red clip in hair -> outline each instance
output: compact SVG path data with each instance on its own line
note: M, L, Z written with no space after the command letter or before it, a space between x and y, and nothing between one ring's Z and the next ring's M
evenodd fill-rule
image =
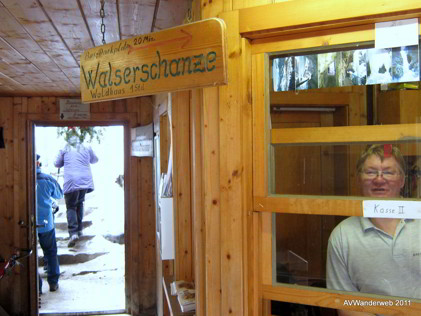
M388 158L392 156L392 145L390 144L385 144L384 147L384 158Z

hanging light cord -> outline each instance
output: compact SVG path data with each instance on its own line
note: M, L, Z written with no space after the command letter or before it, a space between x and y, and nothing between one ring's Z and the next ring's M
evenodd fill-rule
M101 26L102 40L102 44L106 44L105 37L105 27L104 20L105 14L104 10L105 0L102 0L100 1L101 3L100 15L101 19Z

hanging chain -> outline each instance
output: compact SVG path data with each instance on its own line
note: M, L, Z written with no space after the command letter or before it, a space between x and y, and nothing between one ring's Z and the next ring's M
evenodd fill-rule
M104 10L105 0L102 0L100 1L101 3L100 15L101 19L101 26L102 40L102 44L106 44L105 37L105 27L104 20L105 14Z

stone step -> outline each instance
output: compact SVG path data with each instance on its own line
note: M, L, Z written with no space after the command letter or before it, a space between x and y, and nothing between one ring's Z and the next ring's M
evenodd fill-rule
M74 249L68 247L69 235L63 233L62 236L56 236L59 260L60 264L69 264L82 263L93 259L108 252L101 250L99 251L93 247L86 247L87 242L95 238L95 235L85 235L80 237ZM40 245L38 245L39 265L43 265L43 253Z
M95 253L90 253L64 254L58 254L60 266L61 265L68 265L73 264L84 263L92 260L98 257L109 253L107 252L99 252ZM43 267L44 263L44 257L40 256L39 258L38 265Z
M105 233L101 236L110 242L122 245L124 244L124 233ZM59 243L62 241L68 242L69 240L69 235L67 231L57 231L56 229L56 237L57 243ZM85 238L92 238L96 235L90 234L95 231L89 230L84 230L83 232L82 241L84 237ZM58 248L59 247L61 246L58 244Z
M110 249L113 247L124 244L124 233L122 237L94 235L84 235L79 237L79 239L74 247L68 247L69 235L56 237L57 241L58 254L60 265L83 263L94 259L98 257L109 253ZM39 245L38 246L39 265L43 266L43 252ZM115 242L115 240L123 240L123 243Z

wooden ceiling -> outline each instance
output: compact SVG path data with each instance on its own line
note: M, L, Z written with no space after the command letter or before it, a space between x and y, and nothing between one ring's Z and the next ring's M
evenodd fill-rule
M101 0L0 0L0 96L80 96L80 56L85 50L102 45L101 20L100 12L101 6ZM132 37L157 31L182 24L191 5L191 0L105 0L104 8L105 40L107 44L113 42Z

